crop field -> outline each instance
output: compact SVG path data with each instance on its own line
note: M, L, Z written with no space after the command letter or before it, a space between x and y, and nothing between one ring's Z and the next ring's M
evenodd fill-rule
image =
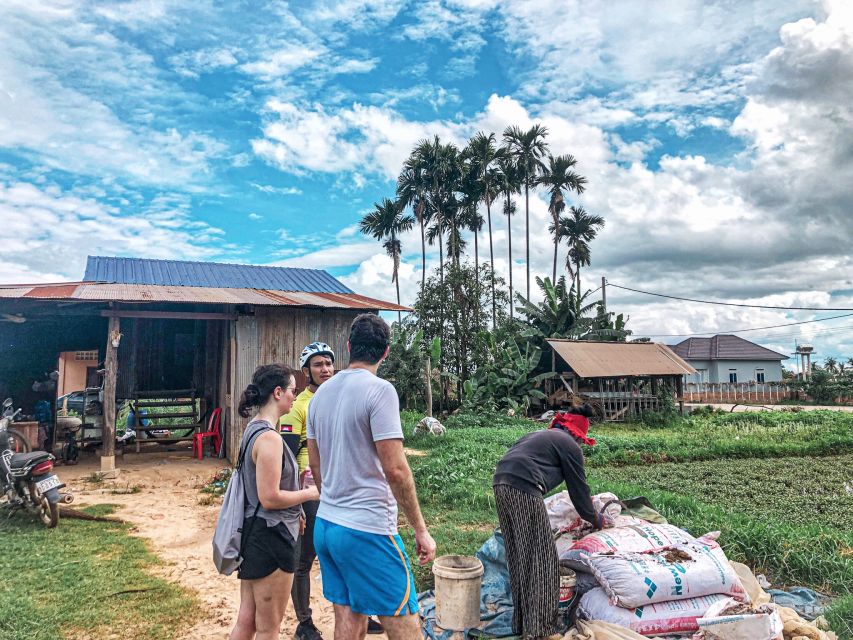
M611 491L622 497L645 495L671 522L698 535L714 530L722 530L721 543L731 559L748 563L756 573L765 573L775 585L801 585L839 596L828 618L844 640L853 640L853 414L822 412L729 414L689 418L667 428L651 428L640 425L593 425L591 435L599 441L594 449L586 451L589 481L594 492ZM408 436L406 445L427 455L410 457L422 505L441 553L473 553L490 535L497 521L490 481L497 460L520 435L545 425L503 416L460 415L448 418L446 437ZM428 587L433 580L427 569L416 569L419 589ZM403 414L408 435L417 418L414 414Z

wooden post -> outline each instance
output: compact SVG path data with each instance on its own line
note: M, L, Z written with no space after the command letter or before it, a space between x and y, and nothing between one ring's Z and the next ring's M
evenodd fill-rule
M427 355L426 358L426 368L425 372L426 380L426 413L428 417L433 417L432 406L433 401L432 397L431 376L431 356Z
M684 409L683 386L683 377L678 375L675 379L676 383L676 391L678 398L680 415L684 416Z
M626 379L626 394L628 402L628 409L626 414L629 420L633 420L636 416L634 396L634 383L633 378L629 376Z
M108 337L106 346L105 367L105 373L102 404L103 418L101 465L101 473L109 478L117 475L115 465L116 400L116 386L118 362L117 354L119 342L121 338L120 327L120 319L115 316L110 316L108 326Z

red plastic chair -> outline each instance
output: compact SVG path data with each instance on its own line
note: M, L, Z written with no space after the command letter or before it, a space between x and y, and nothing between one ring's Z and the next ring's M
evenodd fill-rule
M217 407L211 414L208 426L208 431L196 433L193 437L193 455L197 453L198 459L203 459L203 439L207 437L212 438L214 448L216 457L218 456L222 445L222 437L220 431L220 424L222 409Z

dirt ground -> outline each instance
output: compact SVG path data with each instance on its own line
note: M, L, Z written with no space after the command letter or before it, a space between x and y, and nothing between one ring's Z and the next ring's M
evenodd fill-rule
M170 452L146 453L128 453L116 459L120 474L117 480L105 480L100 484L85 481L99 469L99 459L91 454L82 456L78 466L57 466L58 475L72 492L75 499L70 508L106 503L119 505L116 515L134 526L133 534L146 539L165 565L156 572L168 580L179 583L195 591L200 599L203 613L200 622L175 637L184 640L221 640L228 637L239 606L239 582L235 575L228 577L219 575L214 568L211 556L211 541L219 509L218 503L206 506L200 504L199 488L211 479L217 470L226 466L228 461L208 458L201 460L191 458L188 451L177 450ZM312 586L313 620L326 638L333 638L333 606L323 599L319 570L315 562ZM296 623L294 612L290 603L281 628L281 639L292 638ZM139 488L138 493L124 493L135 487Z

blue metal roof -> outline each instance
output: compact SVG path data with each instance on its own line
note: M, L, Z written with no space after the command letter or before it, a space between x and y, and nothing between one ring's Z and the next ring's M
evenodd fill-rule
M352 293L354 292L324 270L219 263L115 257L89 256L83 281L128 284L264 289L278 291L291 291L325 293Z

